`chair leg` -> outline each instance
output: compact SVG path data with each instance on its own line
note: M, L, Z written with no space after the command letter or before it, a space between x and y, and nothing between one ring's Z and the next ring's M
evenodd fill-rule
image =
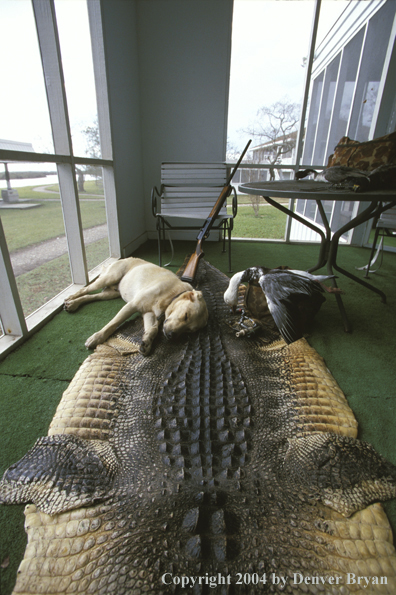
M160 228L157 229L158 243L158 249L159 265L161 268L161 233Z
M157 227L158 243L159 267L160 266L162 266L162 249L165 242L165 234L164 223L160 220L159 219Z
M229 261L229 271L227 272L231 273L234 271L232 271L231 260L231 227L229 224L228 229L228 243Z
M375 229L375 233L372 247L367 268L365 275L365 278L368 278L371 262L372 262L376 247L376 246L378 239L379 231L380 231L379 227L376 227Z
M223 244L222 252L225 253L226 251L225 243L226 241L226 221L225 219L222 225L222 230Z

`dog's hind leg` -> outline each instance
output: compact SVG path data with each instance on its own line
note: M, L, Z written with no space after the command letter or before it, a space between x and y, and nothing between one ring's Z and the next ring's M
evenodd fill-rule
M143 315L144 328L144 332L142 342L139 350L142 354L146 356L150 351L154 340L158 333L159 323L158 319L153 312L148 312Z
M77 293L70 297L65 300L64 305L64 309L68 311L68 312L72 312L76 310L84 303L95 301L109 300L119 298L121 293L115 288L107 287L101 292L96 294L82 293ZM88 287L83 289L88 289L89 285ZM92 291L92 288L89 289Z
M69 296L64 303L64 308L69 311L74 311L83 303L89 301L113 299L119 297L120 293L115 294L114 292L118 286L119 283L130 267L130 259L122 259L112 263L99 274L99 276L86 286L77 291L76 293ZM98 290L104 290L102 297L96 297L96 294L91 298L80 300L80 298Z

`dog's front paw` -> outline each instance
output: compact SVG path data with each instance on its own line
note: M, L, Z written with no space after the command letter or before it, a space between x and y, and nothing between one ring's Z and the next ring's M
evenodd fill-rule
M89 349L93 349L99 344L103 342L103 340L102 336L100 332L96 332L98 333L94 333L91 337L89 337L85 343L86 348Z
M66 299L65 299L63 307L65 311L72 312L74 311L78 308L78 304L75 303L73 299L69 298L68 298Z
M143 340L140 345L139 351L143 356L147 356L150 353L152 345L152 342L145 341Z

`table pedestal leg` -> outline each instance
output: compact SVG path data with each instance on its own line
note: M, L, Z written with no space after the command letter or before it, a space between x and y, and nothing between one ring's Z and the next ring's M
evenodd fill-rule
M263 198L270 204L279 210L308 227L320 235L321 240L318 263L307 271L312 273L327 264L327 271L330 276L334 274L333 268L339 272L380 295L382 302L386 304L386 295L380 290L337 265L336 260L339 240L343 234L357 226L369 220L378 211L377 201L372 201L369 206L361 213L341 228L331 238L331 230L321 200L316 200L326 234L314 224L286 208L269 197L265 196ZM350 332L351 328L340 293L334 293L337 303L342 318L345 331ZM331 282L333 287L337 288L336 280L332 278Z

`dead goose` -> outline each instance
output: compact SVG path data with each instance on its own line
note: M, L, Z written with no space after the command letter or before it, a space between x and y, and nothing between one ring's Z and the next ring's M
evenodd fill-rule
M365 184L370 183L370 178L367 173L353 168L342 166L333 166L325 169L320 173L311 168L296 172L295 179L299 180L304 178L310 174L314 174L315 179L327 181L333 185L336 185L344 183L358 183L356 182L362 183L363 179Z
M237 305L239 285L244 282L258 282L265 295L269 310L282 337L288 344L300 339L303 335L301 320L301 314L298 307L298 301L302 294L313 297L326 291L332 293L340 292L339 288L328 288L322 282L336 277L332 275L313 275L305 271L286 269L270 269L263 267L251 267L234 275L230 280L228 288L224 294L224 300L234 311Z

